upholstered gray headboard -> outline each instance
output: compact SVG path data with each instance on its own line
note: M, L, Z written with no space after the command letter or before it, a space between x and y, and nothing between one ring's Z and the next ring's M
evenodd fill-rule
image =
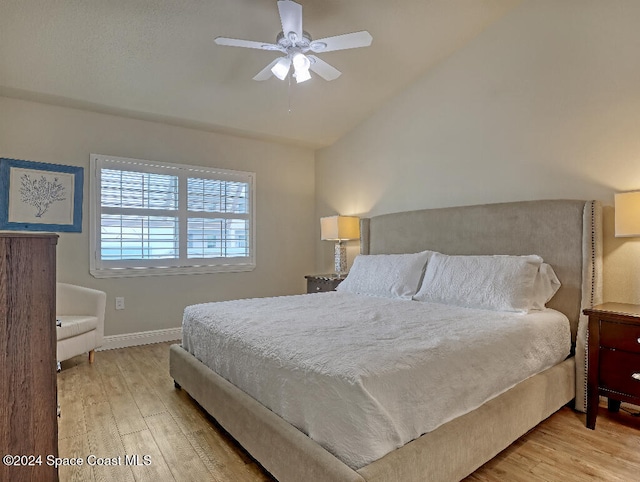
M537 254L553 267L562 285L548 306L564 313L569 319L575 347L576 367L576 409L586 411L586 336L587 320L581 310L602 302L602 210L598 201L556 200L541 200L421 210L383 215L361 220L361 254L376 254L409 253L429 249L448 254L511 254L516 255Z
M361 220L361 254L376 254L411 253L429 249L448 254L469 254L478 255L501 254L520 255L537 254L553 267L563 285L548 306L564 313L570 319L572 335L575 340L582 308L592 305L598 299L600 287L601 245L601 207L594 201L562 200L541 200L421 210L382 215Z

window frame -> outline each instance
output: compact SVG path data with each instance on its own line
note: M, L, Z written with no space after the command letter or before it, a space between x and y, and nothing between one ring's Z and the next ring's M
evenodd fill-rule
M168 163L96 154L90 156L90 274L97 278L110 278L230 272L244 272L254 270L256 266L255 255L255 173L251 172L213 168L183 164ZM147 259L108 261L101 258L102 215L104 210L111 212L129 210L134 214L148 213L159 216L169 215L178 219L178 258L166 258L168 266L162 266L164 260ZM143 208L102 208L101 177L102 169L111 169L118 165L135 165L137 172L177 175L178 179L178 205L175 211L163 209ZM247 241L249 256L238 257L188 258L187 253L188 246L187 223L189 218L230 219L246 218L248 226L248 237ZM248 214L211 212L207 211L188 211L186 186L188 177L195 178L248 183Z

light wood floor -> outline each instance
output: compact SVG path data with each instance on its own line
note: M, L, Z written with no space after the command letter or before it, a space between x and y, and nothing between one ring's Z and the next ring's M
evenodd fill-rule
M231 482L274 481L182 390L176 390L168 373L168 354L170 342L152 345L98 352L94 364L90 365L84 356L63 362L63 370L58 376L59 400L62 412L59 421L59 457L81 457L86 459L90 454L107 459L138 453L140 465L60 467L60 481L146 481ZM560 481L565 482L590 480L625 481L640 480L640 419L626 413L612 414L601 408L595 432L584 427L584 416L564 407L466 479L467 482L489 481L502 482ZM149 456L150 465L143 465L143 455Z

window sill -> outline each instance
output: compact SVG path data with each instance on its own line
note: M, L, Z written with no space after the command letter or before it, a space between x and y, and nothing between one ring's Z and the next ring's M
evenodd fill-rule
M181 275L205 274L231 272L246 272L255 270L255 264L248 264L244 265L228 265L210 266L188 267L169 267L165 268L159 267L131 268L90 269L90 274L96 278L116 278L139 277L158 276Z

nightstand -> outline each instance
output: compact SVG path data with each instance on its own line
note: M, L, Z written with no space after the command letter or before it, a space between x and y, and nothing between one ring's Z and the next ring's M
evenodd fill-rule
M640 305L616 303L605 303L583 311L589 316L588 337L587 411L587 428L595 429L600 394L608 398L608 409L614 412L619 410L621 401L640 405Z
M327 275L308 275L304 277L307 279L307 293L316 293L321 292L334 291L339 284L346 278L346 275L325 274Z

